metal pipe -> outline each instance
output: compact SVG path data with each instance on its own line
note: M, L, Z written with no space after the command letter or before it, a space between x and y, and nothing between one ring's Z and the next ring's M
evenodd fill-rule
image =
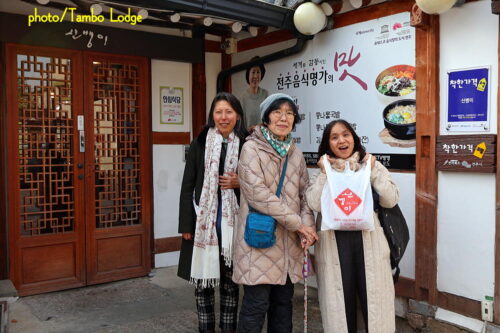
M298 53L302 51L305 46L307 41L313 38L313 36L298 35L297 41L295 45L289 48L282 50L276 52L265 56L260 57L260 58L243 63L222 71L218 74L217 81L217 92L223 91L224 84L225 80L228 76L240 71L245 70L252 67L267 63L287 57Z

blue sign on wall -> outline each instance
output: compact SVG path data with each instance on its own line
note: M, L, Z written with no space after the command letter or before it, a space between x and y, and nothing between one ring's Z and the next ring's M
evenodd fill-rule
M447 130L458 131L475 131L477 130L484 131L488 129L488 112L489 68L477 68L479 69L460 70L449 72L448 85L448 105Z

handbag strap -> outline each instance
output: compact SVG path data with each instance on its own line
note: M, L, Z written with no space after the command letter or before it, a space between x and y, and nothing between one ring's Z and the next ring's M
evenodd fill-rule
M288 155L286 155L285 163L284 164L281 175L277 190L276 195L278 196L276 197L280 197L281 192L286 172L288 159Z
M286 172L288 159L288 155L287 154L285 161L280 178L280 179L276 193L277 197L280 197L281 192ZM257 212L255 209L250 206L248 206L249 208L249 212Z

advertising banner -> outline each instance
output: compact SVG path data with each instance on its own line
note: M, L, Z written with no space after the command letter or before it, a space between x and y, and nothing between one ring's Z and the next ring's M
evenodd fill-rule
M416 125L415 29L410 26L410 13L406 12L331 30L318 34L300 54L265 64L265 75L260 86L270 94L280 92L290 94L298 104L301 121L292 134L296 143L305 154L307 163L311 165L316 163L318 148L326 125L333 120L345 119L354 127L367 151L375 155L387 168L413 170L415 167ZM238 86L235 82L245 82L244 73L238 73L233 80L233 88Z

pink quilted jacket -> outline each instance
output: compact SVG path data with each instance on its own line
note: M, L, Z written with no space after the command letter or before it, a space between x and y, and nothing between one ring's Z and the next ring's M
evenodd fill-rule
M284 285L288 274L293 284L304 278L302 273L303 253L297 231L301 223L311 226L315 225L313 215L306 202L305 193L309 183L308 173L302 152L293 144L288 153L289 159L281 195L279 198L275 195L285 158L280 156L265 139L260 130L256 128L243 147L240 155L238 172L241 190L240 213L234 228L234 236L233 279L235 283L247 285L268 284ZM272 216L277 221L276 234L276 244L270 248L264 249L253 248L247 245L244 239L244 232L249 205L260 212Z

